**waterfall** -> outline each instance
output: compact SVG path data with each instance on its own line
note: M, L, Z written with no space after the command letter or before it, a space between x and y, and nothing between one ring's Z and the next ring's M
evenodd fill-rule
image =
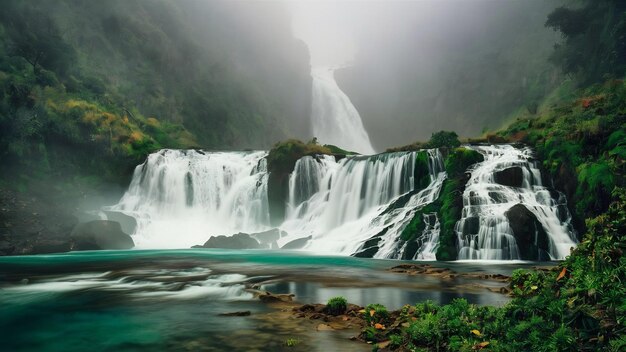
M402 259L403 255L408 243L400 240L400 235L405 228L414 216L416 211L433 202L438 198L444 181L446 177L442 154L437 149L427 150L429 159L429 174L431 182L425 189L419 191L411 196L405 204L396 208L389 212L383 214L377 219L377 223L386 224L386 231L382 236L378 245L380 249L374 256L375 258L398 259ZM439 234L438 228L433 229L431 238L432 242L424 241L428 227L427 227L418 240L422 242L414 257L422 256L423 257L434 258L434 252L436 249Z
M416 152L392 153L366 157L349 157L336 163L333 156L326 156L317 161L311 157L306 157L299 160L290 178L290 186L306 183L315 185L309 188L318 190L307 199L291 189L287 217L281 228L291 235L280 240L282 244L296 239L310 236L310 240L305 248L313 251L339 253L348 255L356 253L369 239L374 238L378 244L373 256L380 258L399 258L403 244L399 240L399 235L409 221L416 210L432 202L437 198L445 176L441 154L436 150L428 150L431 184L424 190L414 190L414 175ZM400 201L399 196L410 195L402 204L390 205Z
M137 218L137 227L133 236L137 247L162 248L188 248L193 245L202 244L213 234L232 234L239 231L252 232L266 230L269 223L267 192L267 173L265 160L266 152L207 152L192 150L172 150L166 149L150 155L144 163L136 167L130 186L118 204L107 209L121 212Z
M365 154L375 154L374 149L371 144L368 134L363 125L360 115L348 97L339 87L334 78L334 70L329 68L317 68L312 70L313 85L312 90L312 129L315 136L324 143L333 144L345 149Z
M560 194L553 196L548 188L543 186L540 172L529 148L516 148L510 145L500 145L496 146L486 146L468 147L481 153L486 160L474 166L463 194L463 204L462 217L456 226L460 247L458 259L474 259L501 260L520 259L520 249L506 214L514 205L521 204L532 213L548 235L548 252L550 259L563 259L576 244L574 232L570 223L570 216L565 203L565 198ZM531 235L537 240L537 233Z
M436 149L413 152L386 153L370 156L349 156L339 160L329 155L307 156L298 160L289 178L285 220L279 227L281 235L276 245L319 252L393 259L434 260L439 241L440 223L436 212L419 212L427 205L437 201L446 177L442 154ZM196 150L171 150L165 149L150 155L145 162L136 167L131 184L119 203L103 210L123 212L138 221L133 237L138 248L183 248L203 243L213 235L231 235L239 232L252 233L269 230L268 177L265 152L207 152ZM563 259L576 241L564 195L543 185L540 171L530 149L502 146L467 146L484 155L484 161L473 166L469 171L471 175L464 190L462 215L455 228L459 247L458 258L462 260L478 259L497 260L521 259L530 251L540 259ZM415 241L407 242L399 237L416 214L421 214L425 228ZM416 175L419 152L427 154L429 183L424 189L415 189L424 175Z

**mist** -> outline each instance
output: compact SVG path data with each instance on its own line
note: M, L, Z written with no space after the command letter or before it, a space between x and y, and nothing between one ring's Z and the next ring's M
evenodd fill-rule
M330 2L290 1L294 35L308 44L313 66L347 67L334 73L337 81L355 105L377 149L429 138L437 130L453 130L465 137L480 136L484 130L499 128L511 120L509 115L515 111L535 104L563 78L548 59L559 39L558 34L544 26L548 14L563 1L489 1L481 0L451 1L387 1L371 2L349 1Z

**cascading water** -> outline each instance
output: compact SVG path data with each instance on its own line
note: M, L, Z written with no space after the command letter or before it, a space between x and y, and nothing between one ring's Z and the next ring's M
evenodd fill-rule
M150 155L145 162L135 169L131 185L118 204L108 208L135 217L137 221L137 227L133 236L137 247L162 248L188 248L193 245L204 243L211 235L220 234L230 235L239 231L252 232L265 230L269 221L269 210L267 198L267 176L265 158L266 152L207 152L192 150L170 150L166 149Z
M474 167L463 195L463 205L462 218L457 224L456 229L459 240L460 248L458 259L508 260L521 259L519 245L506 214L513 206L520 204L533 214L546 232L548 239L548 252L550 259L563 259L576 244L575 234L570 223L570 216L565 203L565 198L559 194L556 200L547 188L543 186L540 172L529 148L518 149L510 145L499 145L497 146L486 146L468 147L481 153L486 159ZM537 234L533 234L536 240Z
M347 150L358 152L364 154L374 154L375 152L370 141L368 134L363 125L360 115L346 94L340 89L335 80L333 69L324 67L312 69L313 86L312 91L312 129L315 136L326 143L338 145Z
M414 173L416 152L383 154L369 157L352 157L335 162L334 157L326 156L317 161L311 157L305 157L298 161L290 179L291 189L287 219L280 228L291 234L281 240L281 245L300 238L311 237L305 248L314 251L353 254L363 247L365 242L372 237L376 238L377 245L373 256L383 258L400 258L402 244L398 240L399 234L411 218L415 210L435 200L445 177L441 155L437 150L429 151L431 183L427 188L418 192L414 189ZM306 182L316 191L306 195L296 193L293 187ZM414 193L402 205L390 206L399 196Z
M446 176L441 153L434 149L425 151L390 153L368 156L349 156L338 161L332 156L304 157L298 160L289 179L289 190L285 221L280 226L279 246L299 242L287 248L303 248L311 251L395 259L434 260L439 241L439 220L436 213L423 213L424 229L415 242L402 241L400 234L419 210L437 199ZM133 238L139 248L181 248L203 243L212 235L231 235L238 232L253 233L270 229L267 187L268 181L265 152L207 152L192 150L163 150L149 156L147 160L136 168L130 187L118 204L104 210L118 211L134 217L138 221ZM528 250L526 244L518 248L520 232L515 233L508 217L514 207L533 222L525 238L538 243L545 236L544 247L538 244L530 250L545 253L544 259L563 259L576 242L564 196L542 185L541 175L529 148L518 149L507 145L470 147L484 155L485 160L473 167L463 197L464 209L456 227L459 246L458 259L523 259L521 249ZM416 189L416 170L417 153L427 153L430 183L425 189Z

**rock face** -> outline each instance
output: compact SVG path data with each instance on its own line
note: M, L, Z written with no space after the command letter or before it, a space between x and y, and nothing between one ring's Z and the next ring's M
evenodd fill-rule
M287 235L286 231L282 231L277 228L275 228L262 232L250 234L252 238L257 240L263 248L275 249L279 248L277 242L281 238Z
M69 210L57 203L36 196L5 189L0 189L0 255L14 255L65 252L71 249L70 233L78 221Z
M282 246L281 249L298 249L302 248L310 241L312 237L308 236L303 238L297 239L289 242Z
M72 241L72 250L89 250L112 249L129 249L134 247L134 242L130 236L122 231L120 223L114 221L104 220L96 220L76 225L70 236Z
M257 249L261 248L260 243L249 235L244 233L240 233L230 236L225 236L223 235L210 237L202 246L195 247L210 248L237 249Z
M504 213L507 218L518 246L522 260L551 260L548 254L549 246L549 239L545 230L534 214L528 210L523 204L516 204Z
M120 223L123 232L130 234L134 234L137 224L137 222L135 218L122 213L117 211L103 211L106 215L108 220L114 221Z
M494 181L499 184L512 187L522 187L523 181L523 172L522 168L518 166L513 166L515 167L510 167L500 171L494 172Z

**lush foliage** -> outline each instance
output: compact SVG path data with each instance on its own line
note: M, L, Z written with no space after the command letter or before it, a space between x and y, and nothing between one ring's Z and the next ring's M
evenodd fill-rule
M580 83L587 84L605 80L611 77L621 78L626 72L626 57L624 53L626 49L626 3L619 0L585 0L582 7L573 8L569 7L560 7L549 14L545 25L561 33L565 39L562 44L558 44L551 58L553 62L559 65L565 73L574 75L579 79Z
M457 148L461 146L457 133L452 131L440 131L432 134L428 142L422 142L418 141L411 144L399 147L392 148L388 148L386 152L409 151L414 151L423 149L440 148Z
M307 143L294 139L290 139L285 141L277 143L271 148L267 156L268 168L269 172L284 173L289 173L293 171L296 161L304 156L327 155L333 154L332 150L326 146L319 145L315 139Z
M510 283L514 299L502 307L477 306L468 304L464 299L458 299L447 305L441 306L428 301L412 306L406 306L399 312L384 315L376 313L372 314L361 336L371 342L390 341L390 350L463 351L479 350L508 351L573 351L594 350L623 351L626 345L626 288L623 284L626 279L626 257L622 254L626 248L626 190L620 188L613 191L614 201L606 213L588 221L589 232L575 252L556 268L549 271L515 270ZM384 311L383 307L377 306L375 312ZM369 311L366 307L365 315L367 319ZM378 322L381 326L373 327Z
M309 104L310 82L307 52L300 42L291 37L287 15L281 5L264 5L265 14L274 21L274 26L266 26L263 19L245 14L257 11L256 5L247 6L222 2L119 1L93 2L70 0L25 2L5 0L0 15L0 162L4 165L3 181L11 183L33 180L37 175L56 176L63 180L88 177L125 184L133 167L149 153L161 147L261 148L288 134L301 135ZM230 40L244 37L250 40Z
M346 311L347 307L347 301L344 297L340 296L336 297L334 297L328 300L325 309L328 314L334 315L338 315L342 314Z
M466 181L466 171L470 166L483 160L482 154L466 148L455 148L446 151L445 166L448 179L445 180L439 197L433 203L429 204L415 212L412 219L403 230L400 237L403 241L407 241L413 244L425 230L424 214L436 213L440 222L440 239L437 251L437 260L455 260L457 255L455 224L461 217L462 204L460 195L462 194ZM406 259L411 259L415 253L406 253L402 256ZM418 249L413 245L409 245L406 249L413 251Z
M451 131L438 131L440 132L433 133L426 147L429 148L458 148L461 144L456 133Z
M508 128L497 133L500 137L510 141L526 143L534 147L545 168L553 178L555 183L566 195L573 208L578 228L584 230L582 219L596 216L604 212L608 207L613 187L625 187L626 161L626 83L621 80L612 80L604 84L592 86L578 92L577 97L561 101L558 105L543 109L536 117L522 116Z

